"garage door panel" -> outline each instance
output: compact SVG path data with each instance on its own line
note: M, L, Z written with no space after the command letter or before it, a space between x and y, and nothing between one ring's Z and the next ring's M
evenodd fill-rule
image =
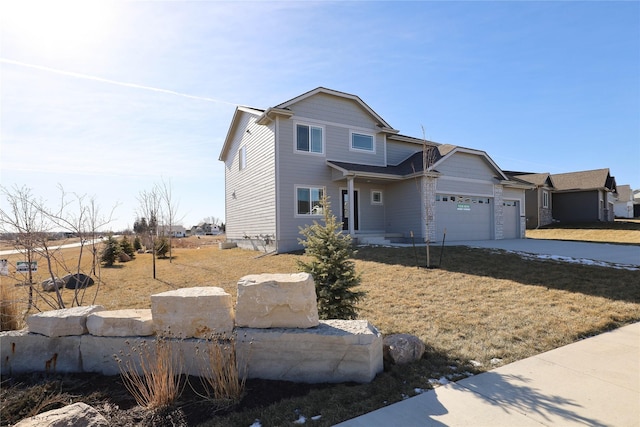
M441 241L446 228L446 241L473 240L488 240L492 238L492 207L490 203L485 203L490 199L483 199L483 203L479 203L477 199L467 199L463 197L452 202L448 197L446 202L441 200L436 202L436 238Z

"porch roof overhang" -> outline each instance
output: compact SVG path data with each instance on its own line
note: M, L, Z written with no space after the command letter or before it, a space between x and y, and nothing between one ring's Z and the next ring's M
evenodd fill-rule
M400 181L421 176L425 174L422 168L422 164L415 165L409 161L405 161L398 165L384 166L378 166L327 160L327 165L332 168L342 173L339 179L350 177L382 181ZM436 171L429 171L425 175L437 177L441 175ZM420 152L420 157L423 155Z

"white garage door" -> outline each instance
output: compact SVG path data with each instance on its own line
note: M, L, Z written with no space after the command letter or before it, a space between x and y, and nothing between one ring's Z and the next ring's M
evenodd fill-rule
M438 195L436 199L436 237L438 241L442 240L446 228L446 241L473 240L487 240L492 239L492 199L467 196L447 195Z
M503 234L503 239L512 239L519 238L519 223L520 218L519 201L504 201L504 211Z

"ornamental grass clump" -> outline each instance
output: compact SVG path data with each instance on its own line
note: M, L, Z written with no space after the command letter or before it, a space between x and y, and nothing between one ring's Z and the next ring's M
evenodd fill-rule
M18 330L22 327L24 322L21 316L20 302L16 294L15 287L8 284L0 284L0 331Z
M168 406L175 402L185 388L181 370L183 365L182 360L174 351L173 341L162 338L157 338L154 345L150 346L147 340L132 346L131 351L138 356L134 357L131 353L126 355L121 352L121 357L116 357L123 382L126 388L136 400L137 404L146 409L155 409Z
M298 261L298 266L301 271L311 274L315 283L318 306L319 319L344 319L348 320L357 318L357 311L356 304L365 296L365 292L353 290L361 284L361 277L356 271L353 259L354 253L350 234L342 234L342 223L337 222L336 217L332 215L327 197L323 197L320 207L323 214L324 225L320 224L314 220L313 224L299 229L305 239L297 239L305 248L305 254L312 259L308 262Z
M213 402L221 409L230 407L240 402L245 393L246 374L241 376L241 372L247 373L247 361L243 362L243 369L239 369L236 348L236 334L215 334L207 340L204 349L197 348L196 353L199 357L199 378L202 391L197 391L192 387L195 393L203 398Z

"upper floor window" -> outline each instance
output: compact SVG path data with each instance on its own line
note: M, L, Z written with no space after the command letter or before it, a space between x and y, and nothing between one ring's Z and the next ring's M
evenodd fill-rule
M242 146L239 150L239 155L238 153L239 159L239 170L243 170L246 166L246 146Z
M296 126L296 150L298 151L314 153L323 153L323 129L322 127L298 124Z
M297 187L296 192L296 215L323 215L322 202L324 188L303 187Z
M356 150L360 150L364 151L375 152L374 139L373 135L369 135L355 132L351 132L351 149Z

